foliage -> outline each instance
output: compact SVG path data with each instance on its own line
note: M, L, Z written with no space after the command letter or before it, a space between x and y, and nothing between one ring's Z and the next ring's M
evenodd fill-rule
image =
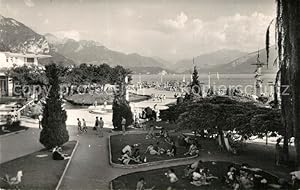
M40 85L47 84L47 78L45 73L43 69L40 67L34 65L30 66L25 65L20 67L15 66L9 70L7 74L15 81L19 82L22 85Z
M209 133L215 134L221 131L233 131L233 130L242 135L254 135L263 134L267 131L280 131L281 127L280 112L279 110L264 107L260 104L251 101L245 98L212 96L195 101L188 101L170 108L168 113L162 116L167 117L165 116L171 117L168 119L177 119L182 129L189 129L196 131L208 130Z
M59 90L60 89L59 84L60 83L58 75L59 71L58 67L54 64L46 66L46 75L49 81L51 88L43 108L43 113L42 126L43 128L40 134L40 142L48 149L52 148L56 146L60 146L67 142L69 138L68 132L66 128L66 122L67 116L66 112L62 107L62 101L60 97Z
M113 114L112 119L114 128L120 130L122 129L122 124L121 126L122 118L124 118L126 119L126 127L132 124L133 122L133 115L131 111L129 104L130 103L123 98L119 96L115 96L115 98L113 102L113 108L112 106Z
M199 79L197 68L198 67L194 66L194 70L192 76L192 81L190 85L191 89L191 96L193 97L194 95L198 95L202 96L202 92L199 80L198 77Z

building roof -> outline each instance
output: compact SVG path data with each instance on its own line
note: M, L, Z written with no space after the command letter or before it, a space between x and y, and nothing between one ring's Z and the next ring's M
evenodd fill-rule
M39 54L31 54L25 53L27 54L23 53L19 53L5 52L0 52L0 53L4 53L6 57L25 57L29 58L27 57L32 58L47 58L51 57L51 55Z

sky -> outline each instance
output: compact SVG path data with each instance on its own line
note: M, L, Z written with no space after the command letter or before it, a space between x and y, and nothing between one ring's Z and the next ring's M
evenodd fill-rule
M271 20L275 17L275 5L274 0L0 0L0 14L5 17L13 18L25 24L40 34L50 33L62 38L71 38L77 40L93 40L99 42L110 49L127 53L138 53L145 56L158 57L173 62L183 59L190 59L193 57L222 49L234 49L247 52L252 52L264 47L266 29Z

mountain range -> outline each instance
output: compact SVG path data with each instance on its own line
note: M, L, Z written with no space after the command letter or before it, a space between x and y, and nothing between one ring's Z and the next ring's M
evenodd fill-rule
M81 63L94 64L100 64L105 63L113 66L120 65L130 69L135 73L148 74L154 74L161 73L163 69L169 73L191 73L194 65L196 65L200 73L216 72L223 73L251 73L256 67L250 64L256 63L257 52L248 53L236 50L223 49L217 51L199 55L192 59L186 59L178 61L174 64L162 59L158 57L148 57L140 55L136 53L127 54L109 49L103 45L101 43L89 40L82 40L78 41L66 38L61 39L50 33L43 35L37 33L30 28L14 19L4 17L0 15L0 51L7 51L23 53L49 54L53 57L45 59L41 59L39 63L46 64L53 62L65 65L76 65ZM274 73L278 68L271 66L275 58L275 49L273 46L270 50L270 66L268 69L264 69L263 72ZM264 49L260 51L260 59L262 62L266 62L266 55Z
M145 73L151 71L151 73L156 70L161 70L165 69L163 64L154 58L142 56L136 53L128 54L123 53L115 51L109 49L97 42L84 40L76 41L72 39L64 39L60 40L53 35L47 34L46 38L53 46L53 50L63 55L68 58L74 60L78 64L82 63L93 64L100 64L105 63L112 66L121 65L134 71L134 72ZM152 66L153 68L149 70Z

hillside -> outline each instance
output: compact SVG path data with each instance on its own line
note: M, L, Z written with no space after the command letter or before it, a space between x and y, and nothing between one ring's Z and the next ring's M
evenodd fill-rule
M75 63L72 60L68 59L56 52L51 49L51 45L44 36L37 33L28 27L21 23L11 18L7 18L0 15L0 47L1 51L9 51L19 53L47 54L52 55L52 57L40 61L40 63L45 64L49 63L54 62L65 65L71 65Z
M219 65L222 65L227 63L239 57L247 54L247 53L236 50L223 49L217 51L201 55L194 58L194 62L197 67L201 73L201 69L206 71L215 67ZM193 67L193 59L185 59L187 60L182 60L178 61L175 65L172 66L176 71L181 72L190 73Z
M53 42L53 48L55 51L60 53L66 57L73 60L78 64L82 63L93 64L99 64L106 63L112 66L120 65L127 68L131 69L135 73L158 73L164 70L164 64L154 58L142 56L136 53L130 54L126 54L121 52L115 51L109 49L97 42L84 40L76 41L72 39L60 39L51 34L47 34L46 37L48 40Z
M234 74L237 73L253 73L255 70L256 66L251 64L256 63L257 59L258 52L256 51L240 57L231 61L226 64L220 65L215 67L211 69L211 72L230 73ZM270 49L269 65L268 66L264 66L262 70L263 73L276 73L278 69L276 65L273 65L274 61L276 58L276 53L275 48L273 45ZM266 63L266 51L265 49L261 49L260 51L259 49L259 60L264 63Z

